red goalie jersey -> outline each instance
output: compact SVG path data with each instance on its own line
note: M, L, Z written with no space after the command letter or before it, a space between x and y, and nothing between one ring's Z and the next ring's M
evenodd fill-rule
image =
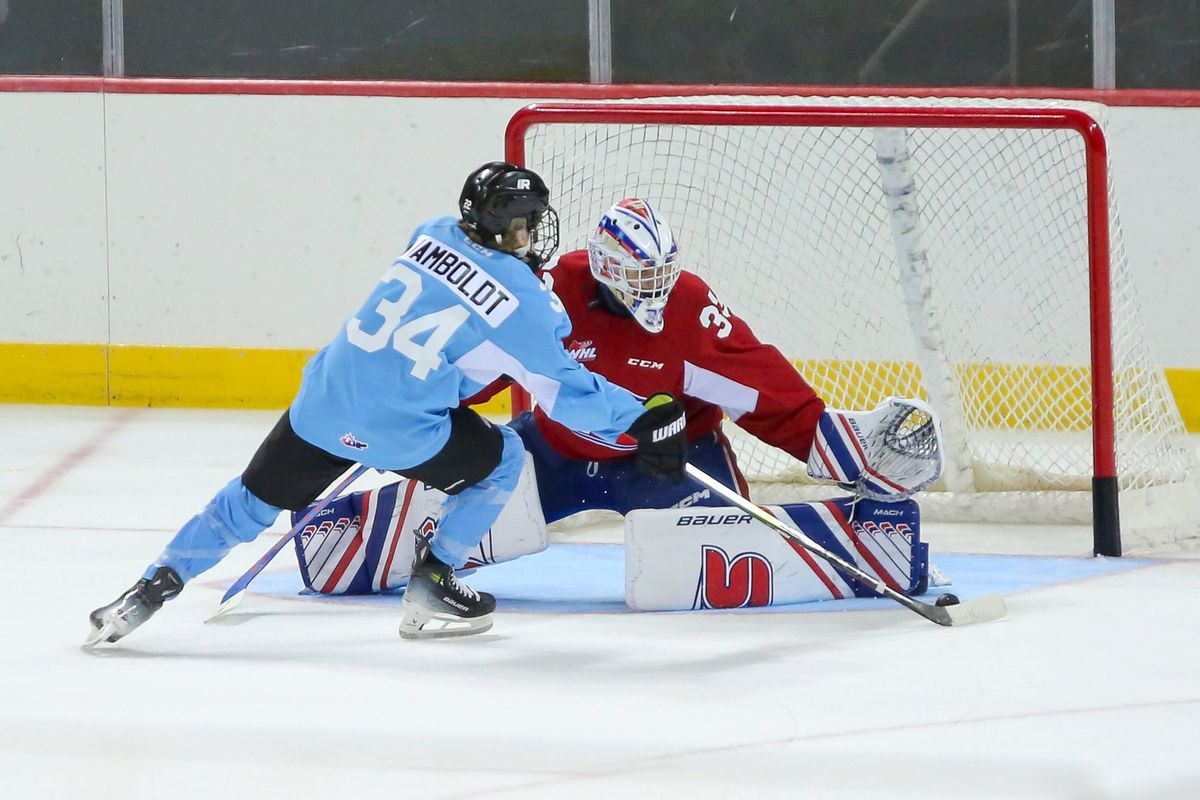
M628 316L608 310L598 296L599 283L591 275L586 250L568 252L542 277L562 301L574 327L563 345L573 357L594 372L642 397L665 391L683 400L687 412L689 441L718 430L723 412L749 433L801 460L806 460L824 403L777 348L759 341L746 323L721 303L701 277L683 271L670 297L665 313L665 328L658 334L649 333ZM558 424L535 408L536 424L549 444L564 457L581 460L605 460L632 454L634 446L611 445Z

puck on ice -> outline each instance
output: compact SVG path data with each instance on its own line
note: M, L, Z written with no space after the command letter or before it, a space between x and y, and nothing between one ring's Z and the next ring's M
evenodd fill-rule
M940 606L947 606L956 605L960 603L959 597L951 593L943 593L935 600L935 605Z

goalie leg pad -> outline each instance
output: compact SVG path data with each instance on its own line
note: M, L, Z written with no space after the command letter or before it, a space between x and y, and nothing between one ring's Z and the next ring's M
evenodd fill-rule
M419 537L427 538L435 532L445 494L416 481L406 479L374 490L358 492L336 499L294 539L300 574L308 590L324 594L367 594L385 592L405 586ZM516 489L494 524L477 547L468 554L464 569L507 561L544 550L550 541L541 513L531 465L527 458ZM306 511L293 513L294 525Z
M872 589L842 576L826 561L793 544L736 508L638 510L626 517L626 604L636 610L680 610L766 606L876 595ZM788 520L815 541L900 591L915 595L924 592L928 579L928 546L920 540L919 508L914 500L884 503L858 498L840 498L836 500L768 507L769 512Z

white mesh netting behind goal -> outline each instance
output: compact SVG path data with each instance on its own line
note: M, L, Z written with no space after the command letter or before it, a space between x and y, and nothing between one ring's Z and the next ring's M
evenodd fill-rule
M1085 140L1074 130L1007 127L878 127L871 114L886 107L1012 109L1070 105L1104 122L1104 107L1091 104L953 99L739 97L645 99L641 103L723 107L728 114L757 105L861 109L863 126L825 127L797 118L797 124L651 124L622 122L617 115L570 123L538 121L524 134L524 163L546 178L561 219L562 251L582 246L603 209L624 196L650 199L676 231L684 266L706 278L716 293L766 341L777 345L832 407L865 410L890 395L924 397L942 412L949 464L944 482L922 496L922 508L946 518L1090 522L1093 466L1089 307L1089 247ZM1122 521L1127 546L1145 548L1194 536L1200 469L1147 336L1125 253L1111 180L1109 188L1114 416ZM809 496L802 464L726 424L757 500L775 502Z

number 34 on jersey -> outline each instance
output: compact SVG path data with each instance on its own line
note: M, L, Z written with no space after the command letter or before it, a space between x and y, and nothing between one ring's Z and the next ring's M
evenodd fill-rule
M365 330L363 319L352 318L347 325L347 337L352 344L368 352L375 352L389 346L413 361L412 376L423 381L441 362L441 353L454 333L467 321L473 311L492 328L498 327L519 305L519 301L496 280L469 258L431 237L421 235L384 276L383 282L399 282L403 287L398 297L380 299L374 310L381 320L373 331ZM462 296L463 303L455 303L436 310L410 317L423 288L422 272Z

